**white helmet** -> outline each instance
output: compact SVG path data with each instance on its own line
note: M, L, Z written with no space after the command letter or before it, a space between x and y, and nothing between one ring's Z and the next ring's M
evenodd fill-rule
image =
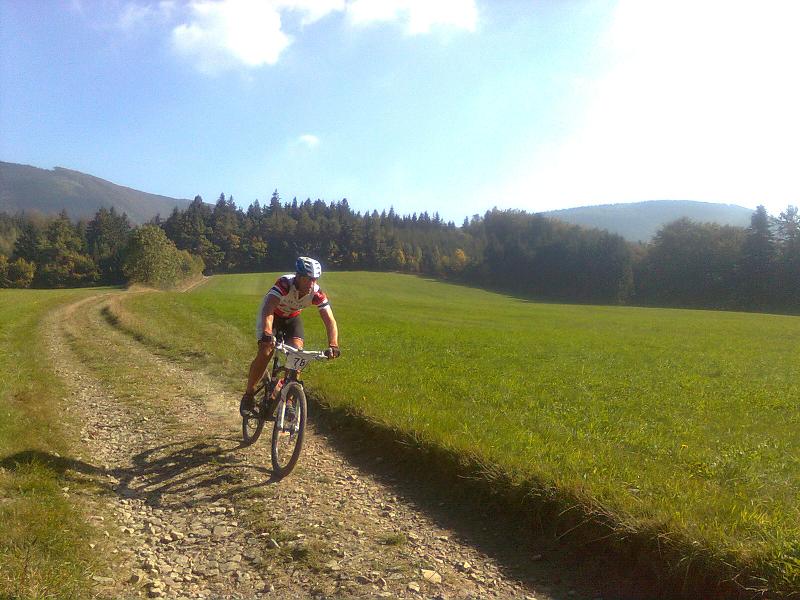
M299 275L303 275L315 279L319 278L322 272L320 263L316 260L309 257L302 256L297 258L296 265L296 273Z

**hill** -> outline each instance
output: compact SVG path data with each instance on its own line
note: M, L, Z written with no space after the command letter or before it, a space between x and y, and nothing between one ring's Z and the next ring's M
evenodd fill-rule
M133 223L140 224L149 220L157 214L167 217L175 207L185 208L190 200L172 198L143 192L121 186L87 174L59 167L49 170L14 163L0 162L0 211L11 213L37 211L46 214L55 214L65 209L72 218L91 218L100 207L114 208L120 213L126 213Z
M748 226L753 210L735 205L682 200L657 200L644 202L590 206L545 212L545 216L585 227L603 229L620 235L630 241L649 241L662 226L678 219L685 217L697 222L713 222L721 225Z

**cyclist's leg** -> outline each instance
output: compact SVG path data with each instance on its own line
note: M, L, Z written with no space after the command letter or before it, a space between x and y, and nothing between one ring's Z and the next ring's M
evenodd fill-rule
M303 323L299 315L289 319L281 319L280 330L286 343L299 350L302 350L304 346L304 330ZM283 379L277 383L273 393L273 398L278 398L283 384Z
M286 320L285 325L285 334L288 343L299 350L302 350L304 346L304 327L300 315Z
M256 356L251 363L247 383L246 393L253 394L258 383L265 373L273 353L273 347L263 342L259 342Z
M256 315L255 328L255 335L258 345L257 353L250 366L246 388L245 396L251 398L259 381L260 381L266 371L268 364L273 352L272 346L261 342L264 326L264 318L263 313L268 297L269 296L265 296Z

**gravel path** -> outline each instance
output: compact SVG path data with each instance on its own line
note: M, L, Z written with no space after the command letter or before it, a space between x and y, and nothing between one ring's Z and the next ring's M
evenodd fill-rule
M212 379L165 360L110 325L101 310L123 297L114 291L84 300L52 314L46 326L51 333L49 355L59 376L69 384L71 418L81 423L80 438L85 453L76 457L74 468L93 481L99 492L78 491L92 507L92 518L105 534L99 542L111 565L108 572L94 575L98 596L169 598L538 598L598 598L602 595L582 581L575 589L563 566L555 567L547 550L536 551L514 531L500 530L478 514L464 515L448 505L449 499L399 477L387 457L343 443L328 425L311 423L300 464L291 476L277 483L270 480L269 431L251 448L241 448L237 398Z

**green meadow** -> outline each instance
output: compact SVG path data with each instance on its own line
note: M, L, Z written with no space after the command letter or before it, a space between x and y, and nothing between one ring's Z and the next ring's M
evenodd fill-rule
M81 509L63 489L75 487L75 482L65 479L65 462L72 448L70 432L66 429L61 409L65 389L48 362L42 318L49 311L64 303L77 300L91 292L80 290L0 290L0 598L78 598L90 596L92 557L87 541L92 534Z
M329 406L355 413L411 439L455 454L504 488L574 506L613 525L621 538L636 534L714 568L730 564L729 572L763 578L763 587L784 592L800 589L800 384L800 318L743 313L545 304L405 275L356 272L324 274L321 284L330 297L341 332L342 360L313 367L304 379ZM233 408L253 352L255 311L277 274L218 276L188 294L166 293L129 296L119 317L121 325L164 353L225 377L231 387ZM323 325L311 308L304 313L308 348L325 344Z

